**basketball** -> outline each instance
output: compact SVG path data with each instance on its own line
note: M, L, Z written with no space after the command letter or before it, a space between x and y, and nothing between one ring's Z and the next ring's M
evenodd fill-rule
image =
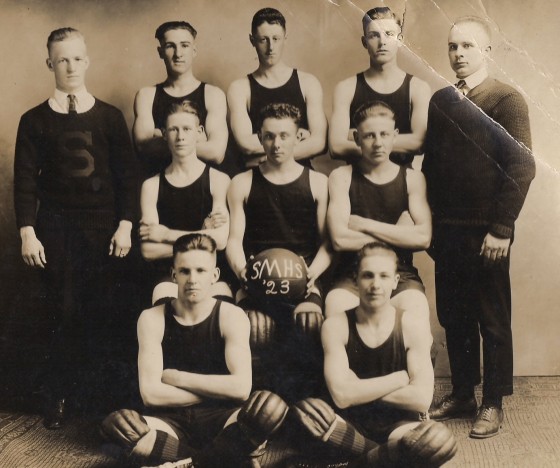
M273 248L261 252L250 260L247 264L247 285L249 294L265 299L280 300L297 300L301 299L305 296L307 283L307 267L304 260L299 256L289 250L280 248Z

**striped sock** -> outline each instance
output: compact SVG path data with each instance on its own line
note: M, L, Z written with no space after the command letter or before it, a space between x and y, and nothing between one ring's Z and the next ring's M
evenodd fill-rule
M326 443L342 451L346 454L354 456L358 456L364 454L378 446L378 444L366 438L361 434L349 423L341 418L337 417L335 421L334 427L327 440Z
M176 461L182 459L184 459L193 455L194 450L184 443L181 443L178 439L163 431L156 430L156 439L148 461L153 464Z

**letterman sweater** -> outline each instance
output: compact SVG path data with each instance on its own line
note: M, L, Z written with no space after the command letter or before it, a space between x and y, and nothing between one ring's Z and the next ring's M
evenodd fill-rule
M513 237L514 223L521 210L531 182L535 175L535 164L531 151L531 139L527 106L521 94L512 87L489 77L478 86L472 89L466 99L455 87L447 87L434 94L429 104L428 125L425 143L425 155L422 170L426 177L428 197L433 212L434 224L447 224L471 226L487 226L491 234L503 238Z

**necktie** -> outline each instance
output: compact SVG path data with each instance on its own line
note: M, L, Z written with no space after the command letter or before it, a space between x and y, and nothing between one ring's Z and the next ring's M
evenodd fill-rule
M68 97L69 104L68 109L70 114L77 114L76 103L76 96L72 94L69 94Z
M461 79L461 80L458 81L456 85L457 88L462 94L466 96L469 91L469 89L466 83L466 81Z

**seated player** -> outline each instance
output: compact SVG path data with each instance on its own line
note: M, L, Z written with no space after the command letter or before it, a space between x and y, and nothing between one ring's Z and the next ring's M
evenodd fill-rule
M184 234L197 232L207 234L213 238L220 250L225 249L229 227L229 218L226 205L226 195L230 180L228 176L212 168L197 158L197 138L202 131L197 111L189 101L172 104L169 109L163 134L172 158L171 164L159 174L148 179L142 184L141 199L142 218L139 231L141 239L141 251L144 258L154 262L158 283L154 289L152 300L154 305L163 300L177 297L177 284L169 279L174 242ZM211 292L213 296L231 297L231 290L224 281L219 281L211 285ZM225 257L222 257L224 266L226 266Z
M173 280L178 284L179 296L171 302L143 311L138 320L138 365L140 393L147 408L144 416L132 410L120 410L109 415L102 423L102 432L107 439L121 445L137 463L157 464L191 457L195 467L240 466L244 459L267 439L281 425L288 408L279 397L269 392L255 392L249 397L251 386L251 358L249 344L249 322L243 311L234 305L222 302L211 297L211 285L218 281L219 271L216 267L216 244L212 238L203 234L189 234L178 239L173 248Z
M329 188L330 200L328 214L328 225L335 250L341 252L339 265L335 272L335 285L326 298L326 316L357 306L359 301L356 283L354 278L356 253L366 243L378 240L386 242L396 249L399 259L399 284L393 294L392 303L398 308L409 310L414 309L429 317L429 307L421 280L413 263L413 251L427 249L431 238L431 215L426 196L426 185L422 173L393 163L389 158L398 132L395 128L394 112L384 103L378 101L362 105L354 115L355 140L362 153L361 159L355 164L334 169L329 178Z
M273 8L263 8L255 13L251 26L250 42L256 51L259 65L256 71L233 82L230 86L227 97L230 113L230 123L234 138L245 159L246 167L253 167L266 159L265 150L258 136L260 129L259 113L262 108L271 103L282 102L292 104L299 109L301 117L297 136L300 143L294 151L294 158L302 164L311 167L311 158L324 152L326 147L327 124L322 102L323 97L321 84L315 76L290 67L283 62L283 54L286 38L286 21L282 13Z
M400 69L397 62L398 50L402 44L401 22L388 7L377 7L370 10L363 16L362 23L363 29L362 44L369 54L369 68L362 72L338 83L334 92L332 117L329 132L329 146L331 154L334 158L354 162L360 159L361 152L353 137L354 129L352 118L357 108L367 102L378 100L383 101L395 111L396 128L400 131L394 142L392 161L410 166L415 154L421 154L427 124L428 104L431 93L428 84Z
M145 165L145 176L147 177L158 173L168 165L171 159L166 143L162 137L167 113L171 104L190 100L198 110L200 122L203 129L197 136L197 155L201 160L214 166L219 165L224 158L228 137L226 117L227 106L224 92L217 87L200 81L193 75L193 61L197 54L196 40L197 32L192 25L183 21L172 21L161 24L154 34L159 43L158 51L159 57L163 60L167 74L166 80L162 83L140 89L136 96L134 106L135 118L133 128L133 138L139 154Z
M454 456L456 445L452 434L443 424L430 421L420 422L419 413L426 413L431 402L434 378L430 357L432 339L428 317L408 311L396 309L390 302L391 293L398 286L397 256L394 250L386 243L374 242L364 246L359 253L357 280L360 301L357 307L327 318L322 329L322 340L324 351L324 373L329 392L336 409L322 399L309 398L296 403L292 408L297 419L308 433L334 449L339 456L355 460L348 466L439 466Z

